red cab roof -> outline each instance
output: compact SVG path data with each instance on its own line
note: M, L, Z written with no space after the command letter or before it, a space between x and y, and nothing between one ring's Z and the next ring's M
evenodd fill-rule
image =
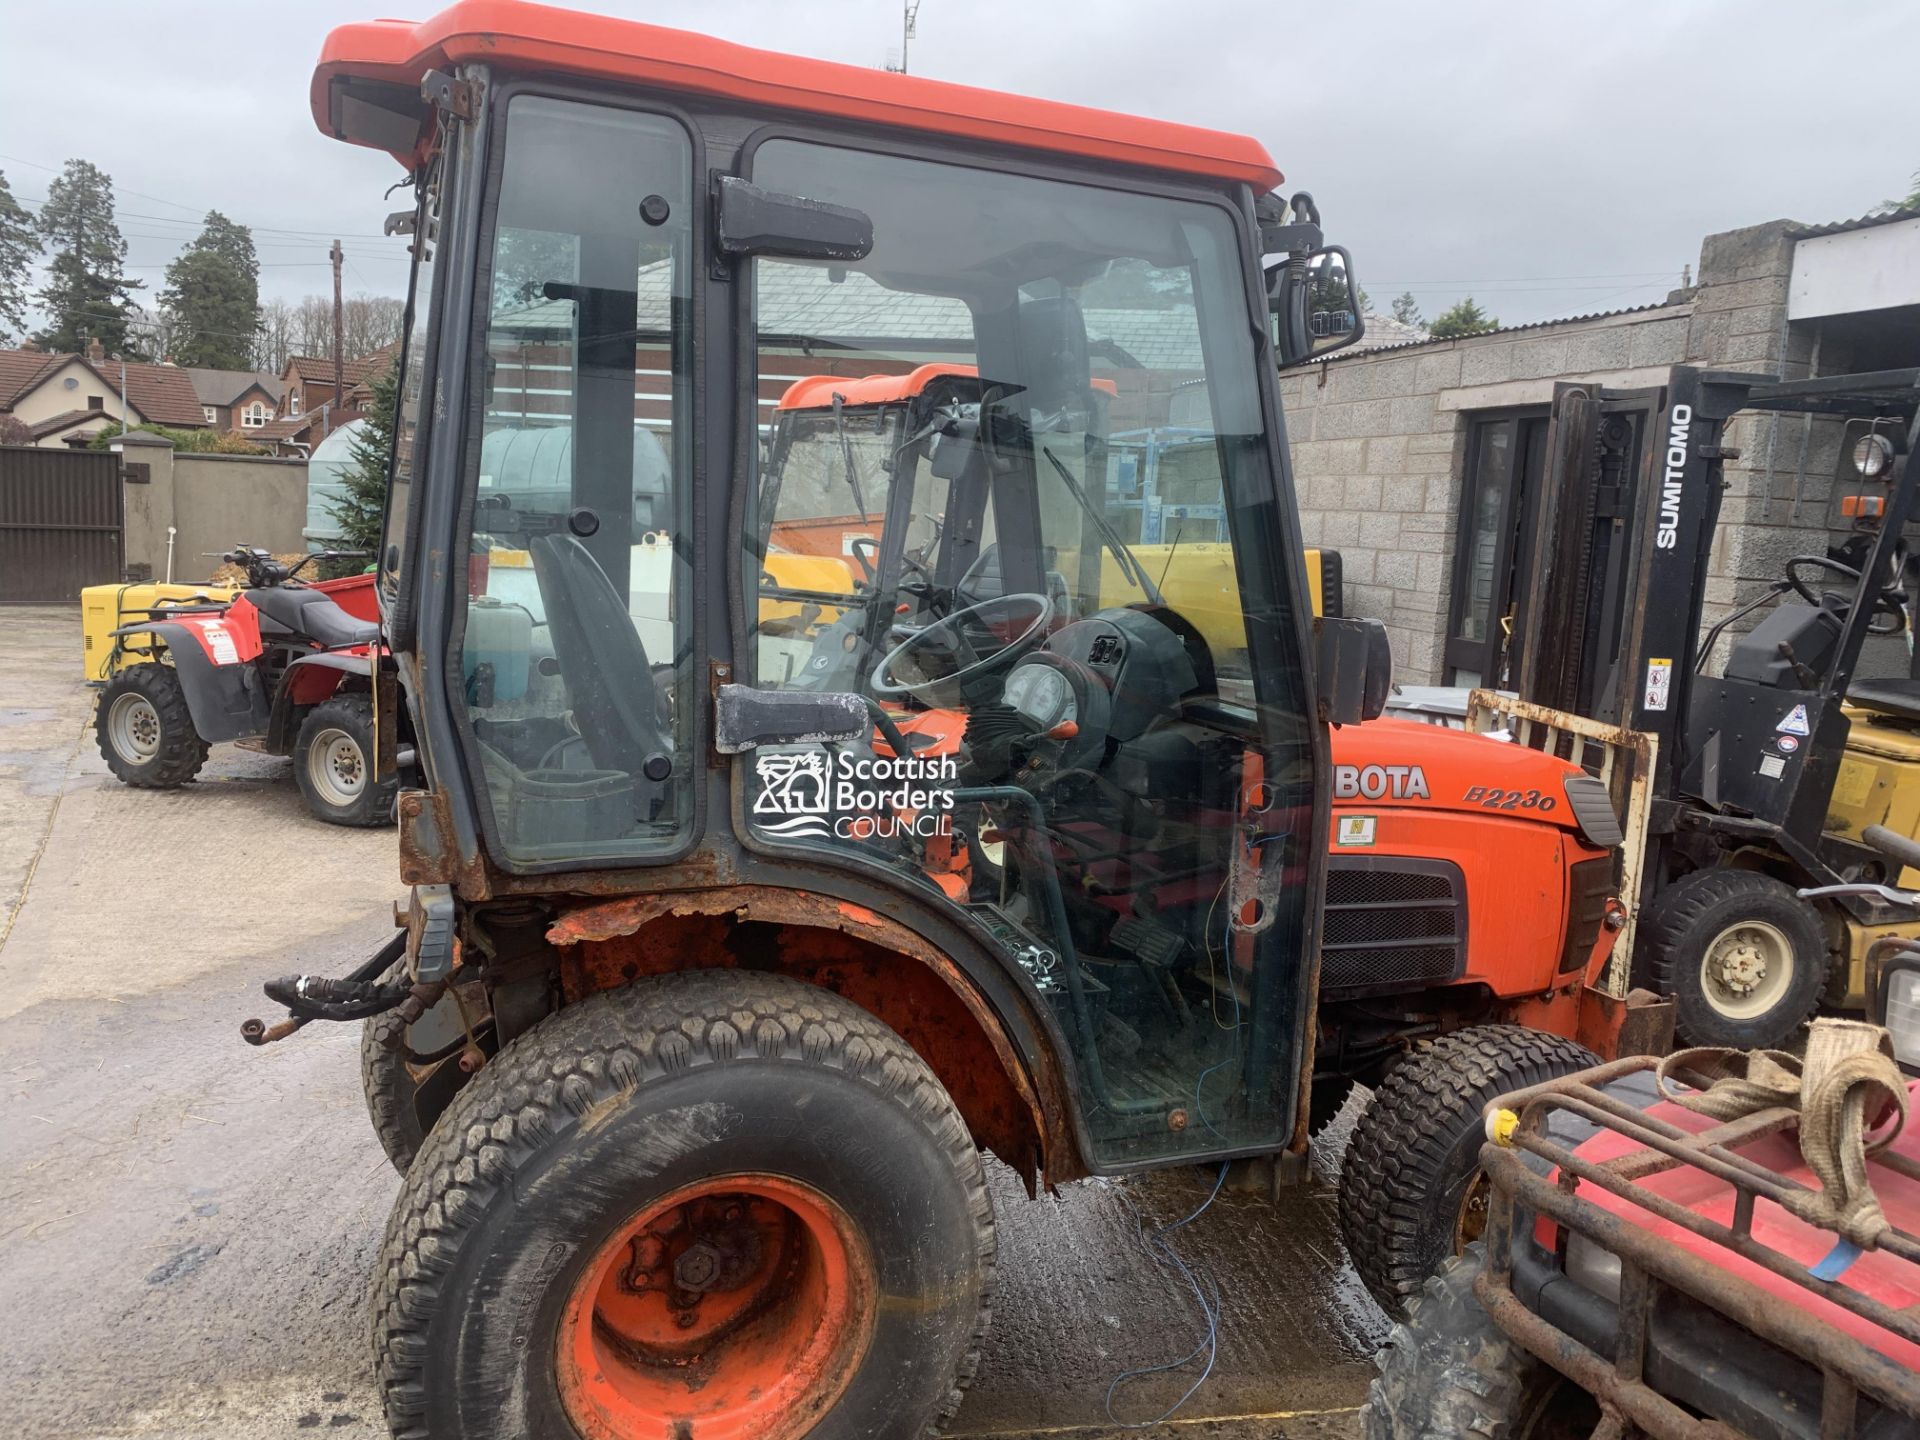
M800 377L784 391L775 409L782 411L830 408L836 393L845 407L893 404L920 395L934 379L952 376L971 377L977 375L977 367L966 364L936 362L924 364L904 374L877 374L861 377L822 375ZM1117 383L1108 377L1093 377L1091 386L1112 396L1118 393Z
M331 84L342 77L417 86L427 70L484 62L510 71L551 73L707 96L882 126L1235 182L1270 191L1284 180L1263 145L1249 137L750 48L693 33L511 0L462 0L425 22L382 20L338 27L326 40L311 86L312 114L323 133L345 139L333 116Z

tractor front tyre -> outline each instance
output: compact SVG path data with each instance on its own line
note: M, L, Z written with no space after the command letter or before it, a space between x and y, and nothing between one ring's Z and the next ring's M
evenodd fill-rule
M137 788L174 789L194 778L208 757L209 747L194 727L180 674L170 665L157 661L131 665L117 673L103 689L96 709L95 728L98 747L111 772L124 783Z
M1396 1318L1443 1261L1479 1238L1486 1219L1490 1188L1478 1161L1484 1138L1483 1108L1497 1096L1599 1064L1593 1052L1566 1038L1513 1025L1491 1024L1454 1031L1416 1049L1387 1075L1356 1122L1341 1173L1337 1212L1342 1237L1360 1279L1382 1308Z
M989 1308L995 1245L981 1159L951 1098L927 1066L895 1032L844 999L787 977L711 969L673 974L595 995L553 1015L513 1041L457 1094L410 1168L388 1227L374 1287L374 1338L384 1406L393 1434L420 1440L494 1440L535 1435L651 1440L683 1434L781 1439L928 1434L952 1413L975 1369Z
M1450 1258L1410 1301L1406 1321L1395 1325L1376 1359L1379 1374L1371 1383L1361 1422L1367 1440L1588 1440L1602 1416L1595 1399L1508 1338L1494 1324L1472 1290L1484 1258L1477 1244L1466 1255Z
M310 815L326 823L357 828L378 827L392 822L398 787L397 775L375 781L376 732L371 698L364 695L338 695L313 707L300 726L293 753L296 779Z
M1830 961L1825 927L1818 912L1783 881L1752 870L1712 869L1690 873L1672 885L1653 905L1644 932L1647 976L1656 992L1675 999L1675 1030L1687 1044L1745 1050L1785 1046L1814 1011L1827 984Z

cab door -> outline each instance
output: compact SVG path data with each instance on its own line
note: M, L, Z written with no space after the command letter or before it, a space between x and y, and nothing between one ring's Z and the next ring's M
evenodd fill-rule
M1304 617L1294 611L1274 446L1262 401L1263 336L1250 322L1245 233L1230 205L776 136L753 149L747 176L760 190L852 208L872 219L872 247L858 260L750 260L757 475L741 534L741 668L760 692L823 701L807 713L830 735L746 746L736 760L742 842L885 880L906 910L928 907L967 927L1050 1019L1074 1074L1089 1157L1100 1169L1281 1148L1290 1137L1311 996L1309 900L1322 858L1313 817L1318 732L1303 680ZM1118 435L1170 426L1176 392L1183 443L1162 483L1179 486L1192 523L1172 515L1152 539L1128 521ZM943 401L894 418L860 408L855 392L931 364L952 372ZM813 404L802 423L781 411L799 381L820 373L845 378L840 403ZM832 589L808 618L803 585L772 593L767 577L809 571ZM802 543L807 523L829 521L862 545Z

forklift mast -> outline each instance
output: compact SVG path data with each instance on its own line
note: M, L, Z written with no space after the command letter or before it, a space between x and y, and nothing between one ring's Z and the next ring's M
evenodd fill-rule
M1814 665L1780 645L1784 682L1701 675L1702 661L1729 624L1791 588L1785 579L1702 635L1708 569L1724 494L1723 466L1739 454L1725 443L1727 425L1742 410L1912 421L1920 372L1907 370L1782 382L1766 375L1674 367L1664 387L1621 393L1579 384L1559 387L1551 422L1541 522L1534 538L1535 603L1529 607L1517 688L1524 701L1583 713L1656 737L1655 795L1669 813L1652 828L1671 830L1673 802L1684 796L1704 803L1707 826L1731 837L1775 841L1815 876L1828 873L1815 851L1850 724L1841 707L1880 595L1899 583L1897 551L1914 506L1910 434L1856 529L1866 548L1831 645ZM1610 419L1636 408L1644 417L1637 448ZM1577 636L1572 645L1542 645L1539 636ZM1611 626L1619 627L1609 669L1606 643Z

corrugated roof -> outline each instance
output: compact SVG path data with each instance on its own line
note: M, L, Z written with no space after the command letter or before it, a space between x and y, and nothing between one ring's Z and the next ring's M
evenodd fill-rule
M1422 340L1372 347L1363 344L1357 348L1332 354L1317 363L1333 363L1363 356L1372 356L1430 345L1451 343L1455 339L1477 339L1487 335L1500 335L1517 333L1555 326L1568 325L1668 308L1675 303L1669 298L1636 306L1555 318L1509 326L1504 325L1472 336L1456 337L1432 337Z
M762 334L857 346L869 342L892 342L910 349L914 342L971 355L975 338L973 316L964 302L950 297L889 289L859 271L833 272L820 266L764 265L757 272L757 320ZM1196 316L1189 305L1172 305L1163 309L1091 307L1082 312L1093 353L1155 371L1203 369ZM641 268L638 283L638 314L641 331L665 329L670 309L671 263L661 262ZM497 330L571 333L573 306L565 301L545 301L495 315L492 325Z
M1795 240L1814 238L1897 223L1920 218L1920 207L1905 207L1871 213L1852 219L1811 226L1792 226L1789 232Z

